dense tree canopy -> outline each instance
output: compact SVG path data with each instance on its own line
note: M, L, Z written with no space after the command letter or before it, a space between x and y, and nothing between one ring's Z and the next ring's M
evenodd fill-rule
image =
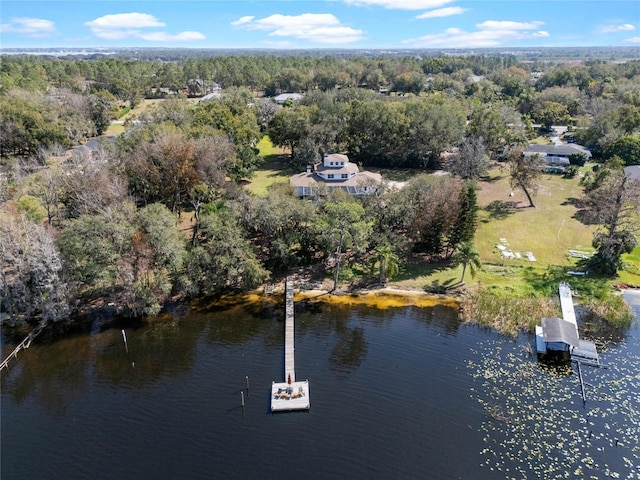
M601 273L613 276L622 266L622 254L631 252L637 244L640 227L637 216L640 209L640 181L627 176L621 166L621 160L614 157L598 172L593 180L586 185L584 217L587 221L601 225L593 238L593 245L597 250L596 254L588 261L591 268Z
M347 278L354 265L375 265L371 278L384 282L409 255L439 261L457 259L470 266L470 255L452 257L473 245L478 209L474 181L485 174L490 160L509 161L513 188L523 188L531 203L540 165L515 150L537 134L530 125L568 123L576 140L590 148L596 160L621 157L627 165L637 164L640 129L640 61L621 63L590 61L575 65L544 61L520 62L513 56L342 56L302 55L212 56L195 51L191 56L139 59L121 56L78 59L4 55L0 64L0 203L2 307L14 322L37 317L59 319L73 308L75 299L89 297L117 302L122 312L133 316L155 314L168 299L219 293L229 288L248 289L275 275L303 265L323 265L338 278ZM357 165L387 168L408 167L424 172L445 168L446 175L416 175L402 190L383 186L362 200L340 193L319 192L311 203L298 200L287 185L274 186L264 197L250 195L240 187L262 161L255 148L266 131L275 145L287 148L293 168L299 170L320 160L322 153L346 153ZM595 222L603 225L593 244L599 249L593 266L609 273L619 267L620 254L635 245L628 208L634 206L633 189L617 170L606 167L587 187L586 205ZM112 121L145 99L165 99L126 122L125 132L114 140L104 137L91 148L68 150L109 131ZM284 92L302 92L303 100L280 105L268 97Z

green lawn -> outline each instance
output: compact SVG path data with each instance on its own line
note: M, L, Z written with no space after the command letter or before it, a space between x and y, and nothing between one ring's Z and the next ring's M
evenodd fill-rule
M275 183L281 182L288 184L290 176L296 172L290 167L288 155L285 150L274 146L268 136L264 136L258 144L259 154L264 160L263 164L259 167L250 180L246 183L245 188L250 192L256 195L266 195L269 187Z
M500 243L500 239L506 239L508 248L515 252L532 252L539 264L546 265L569 265L573 263L567 256L568 250L593 250L590 245L595 227L585 225L573 217L577 211L574 201L582 197L582 190L577 179L567 179L560 175L545 174L541 177L537 194L533 198L536 207L529 207L527 199L522 190L511 190L509 183L508 173L504 170L494 170L494 176L491 182L482 182L479 194L479 203L482 208L480 215L480 222L476 237L476 245L484 262L495 262L506 265L533 263L514 260L502 260L496 245Z
M478 282L522 294L526 294L546 289L548 284L540 282L543 277L552 283L563 280L578 283L583 279L566 274L566 270L578 269L578 260L567 255L569 250L592 251L591 242L595 227L585 225L573 217L576 213L575 200L582 197L582 190L578 178L567 179L559 175L544 174L540 179L538 192L533 198L536 208L530 208L522 190L512 191L509 184L509 172L505 166L497 166L490 171L489 180L481 182L478 198L481 207L480 220L475 241L484 268L472 279L468 271L465 278L466 283ZM462 268L445 269L423 264L408 265L402 274L390 283L399 288L422 288L435 285L453 285L460 280ZM626 266L614 282L640 286L640 245L632 254L623 256ZM507 248L522 255L523 259L503 259L495 245L501 244L501 239L507 240ZM532 252L537 261L531 262L524 257L523 252Z

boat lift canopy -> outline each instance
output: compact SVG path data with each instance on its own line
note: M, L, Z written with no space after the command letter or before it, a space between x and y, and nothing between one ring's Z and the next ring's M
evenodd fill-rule
M580 342L576 326L570 322L557 317L542 318L542 327L543 339L545 343L564 343L575 348L580 348Z

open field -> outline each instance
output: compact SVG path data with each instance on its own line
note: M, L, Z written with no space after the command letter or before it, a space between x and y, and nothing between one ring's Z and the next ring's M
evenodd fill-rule
M528 207L528 202L523 192L519 190L512 191L509 184L509 173L507 167L498 164L491 170L488 179L479 183L478 201L481 208L475 242L484 268L472 279L468 271L465 279L467 283L478 283L522 294L540 292L542 277L554 282L560 280L585 283L586 279L570 276L564 272L577 266L577 259L568 256L568 250L593 251L591 240L596 227L584 225L573 217L577 211L573 200L582 197L582 191L578 178L568 179L559 175L543 174L540 179L538 192L533 198L536 208ZM454 285L461 279L462 267L446 268L425 264L417 263L408 265L400 275L390 283L393 287L410 289ZM640 245L632 253L623 257L627 266L613 282L640 286ZM523 254L521 259L503 259L495 245L502 244L501 239L507 240L507 248L520 253L531 252L537 260L531 263Z

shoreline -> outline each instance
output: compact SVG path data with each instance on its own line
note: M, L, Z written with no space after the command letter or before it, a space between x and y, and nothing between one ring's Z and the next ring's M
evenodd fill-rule
M460 309L466 294L466 289L457 289L449 295L414 289L405 289L388 286L382 286L363 288L341 288L334 291L327 288L321 283L302 280L294 280L294 298L298 301L322 302L345 305L368 305L383 308L409 306L429 307L437 305L442 305ZM264 296L284 294L284 280L273 284L265 284L256 289L254 293Z
M295 301L315 303L327 303L346 306L365 305L382 309L413 306L425 308L437 306L443 306L457 309L461 314L465 309L465 304L469 299L470 288L463 284L450 294L443 294L414 289L380 286L369 288L343 288L333 291L323 287L322 283L299 279L295 281L294 294ZM231 308L262 304L266 302L280 303L280 296L284 295L284 280L272 284L268 283L249 291L223 294L219 296L185 301L171 302L154 318L161 319L172 315L176 308L194 308L194 302L199 304L196 309L206 310L210 308ZM80 331L86 328L86 320L91 318L95 311L86 311L79 315L70 317L57 323L60 331ZM101 319L101 328L108 328L109 323L119 328L122 324L154 321L148 317L142 318L122 317L115 312ZM640 288L617 289L628 306L640 306ZM3 340L19 339L30 330L24 325L10 327L3 325Z

